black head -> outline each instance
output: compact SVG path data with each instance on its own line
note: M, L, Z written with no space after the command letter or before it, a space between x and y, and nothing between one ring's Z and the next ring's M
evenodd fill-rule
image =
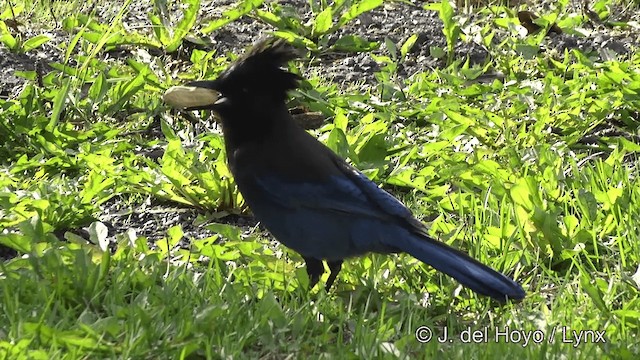
M229 112L245 111L252 107L277 106L283 105L288 91L297 87L301 77L285 69L287 62L299 57L294 48L281 39L267 38L257 42L246 54L234 62L213 81L194 81L181 86L171 87L162 98L171 106L191 110L210 109L220 114L224 121L225 114Z

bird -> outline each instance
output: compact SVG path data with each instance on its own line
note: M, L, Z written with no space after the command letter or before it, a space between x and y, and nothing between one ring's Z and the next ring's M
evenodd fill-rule
M426 225L419 221L406 206L306 131L294 121L286 105L289 92L298 87L303 78L288 69L287 64L300 56L296 48L279 38L269 37L260 40L213 80L198 80L169 88L163 95L163 101L171 107L186 110L211 110L221 124L228 165L243 198L257 220L282 244L300 254L305 263L310 287L316 286L324 272L323 260L330 271L324 287L328 292L340 272L344 260L372 253L407 253L455 279L466 288L501 302L508 300L519 301L525 297L525 291L517 282L460 251L430 236Z

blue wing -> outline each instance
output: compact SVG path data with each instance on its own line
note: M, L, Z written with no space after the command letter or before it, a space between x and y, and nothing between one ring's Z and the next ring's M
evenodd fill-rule
M255 179L255 183L263 194L269 194L270 199L287 208L300 210L305 209L323 212L340 212L354 218L368 218L386 222L408 224L419 232L425 231L424 225L415 219L409 209L394 197L369 179L363 174L340 159L335 159L336 165L340 170L342 174L329 176L321 181L309 182L286 182L275 176L263 176Z

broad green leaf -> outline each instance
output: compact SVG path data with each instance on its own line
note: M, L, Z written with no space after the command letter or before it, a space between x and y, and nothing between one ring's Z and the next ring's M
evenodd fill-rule
M405 58L406 56L413 47L418 38L418 34L414 34L408 38L401 47L400 52L400 54L401 58Z
M319 13L315 19L313 26L313 36L318 37L324 34L330 30L333 26L332 9L329 5L323 11Z
M188 5L183 12L183 16L174 32L171 42L167 47L166 51L170 53L176 51L177 49L182 43L183 38L189 33L196 23L197 19L198 11L200 8L200 0L187 0L185 1Z
M612 313L618 317L623 318L629 318L636 322L640 321L640 311L638 310L613 310Z
M442 0L440 4L439 15L440 19L443 21L444 27L445 29L450 28L453 24L454 9L452 5L451 4L450 0Z
M49 41L50 37L46 35L42 34L33 37L24 42L22 46L22 50L23 52L27 52L36 48Z
M586 292L598 309L604 313L609 313L609 310L606 305L603 299L603 295L597 286L593 285L589 276L584 272L580 278L580 282L582 289Z
M211 223L213 224L206 225L205 228L213 232L221 235L230 241L242 241L242 229L232 225L217 223Z
M144 75L141 73L136 76L120 87L117 96L117 101L109 107L105 113L112 114L122 110L125 104L139 91L144 88L145 82Z
M430 49L430 55L435 58L440 59L444 58L445 57L447 53L446 52L443 48L436 46L431 46Z
M27 236L19 234L12 233L8 234L0 234L0 244L15 250L21 253L30 253L32 246L31 238Z
M184 233L181 225L177 225L170 227L167 231L169 246L172 248L178 245L180 241L184 236Z
M96 104L102 104L103 101L110 87L110 83L107 80L107 78L104 72L100 72L89 89L89 96L92 101Z
M18 42L16 38L13 36L11 34L5 23L2 21L0 21L0 42L1 42L10 49L12 50L16 50L18 46Z
M7 33L6 33L1 36L0 37L0 42L12 50L16 50L18 46L17 39L15 38L11 35Z
M374 166L381 166L385 164L385 160L388 153L388 145L385 139L385 134L381 133L371 135L360 149L358 153L358 159L360 163L367 163Z
M331 131L327 140L327 146L337 153L341 158L347 158L349 154L349 145L345 133L340 129L335 127Z
M306 48L310 50L317 50L317 45L312 41L303 36L301 36L292 32L286 31L276 31L272 34L275 36L283 39L297 47L302 47Z
M530 59L534 59L540 52L541 51L539 47L525 44L516 44L515 49L523 58L528 60Z
M361 1L357 1L346 12L342 14L338 22L338 27L341 27L352 20L364 13L374 9L378 7L383 4L383 0L363 0Z
M232 22L247 14L261 5L265 0L244 0L234 8L228 10L223 13L221 18L210 22L200 31L204 34L208 34L222 27L227 24Z
M171 38L169 34L168 30L165 26L161 18L155 14L151 13L148 16L151 22L153 31L156 37L161 44L166 45L170 42Z
M286 315L282 308L278 299L277 300L270 290L263 298L259 300L256 309L256 314L258 314L266 321L273 322L274 326L278 328L281 328L286 326L290 320Z
M131 66L134 70L143 76L146 83L154 86L159 88L162 87L161 81L156 75L149 65L149 64L133 60L134 59L127 59L127 64Z
M103 194L108 193L108 190L114 190L115 179L111 177L106 176L101 172L105 170L100 167L92 171L89 174L82 190L79 195L82 203L88 204L97 202L104 197Z
M399 60L398 59L397 45L389 38L385 36L384 42L385 40L385 45L390 54L390 57L395 61Z
M334 118L334 126L339 129L346 133L348 124L348 119L344 114L343 110L338 109Z
M254 13L257 18L266 23L278 29L285 29L287 26L287 22L280 16L276 14L259 9L256 9Z
M333 50L339 51L362 52L374 50L378 48L380 44L376 42L371 42L359 36L355 35L348 35L340 37L332 47Z
M618 140L619 146L623 149L628 152L640 152L640 144L633 142L630 141L623 137L619 137Z
M525 179L519 179L511 188L509 192L512 199L515 203L521 206L529 211L533 210L534 204L531 198L532 196L528 183Z
M565 226L567 230L567 236L569 237L573 237L576 231L580 224L580 223L579 219L575 216L570 214L571 215L566 215L563 220L564 220Z
M19 15L23 12L25 7L24 3L18 2L14 2L16 3L9 6L5 6L4 12L0 13L0 20L9 19L13 19L13 18L18 16Z

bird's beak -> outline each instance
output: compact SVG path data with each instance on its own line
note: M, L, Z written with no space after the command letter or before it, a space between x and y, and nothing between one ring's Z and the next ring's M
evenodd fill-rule
M223 99L220 92L209 87L210 82L206 81L197 81L181 86L175 86L168 89L163 96L164 102L174 108L192 110L205 109L210 108Z

